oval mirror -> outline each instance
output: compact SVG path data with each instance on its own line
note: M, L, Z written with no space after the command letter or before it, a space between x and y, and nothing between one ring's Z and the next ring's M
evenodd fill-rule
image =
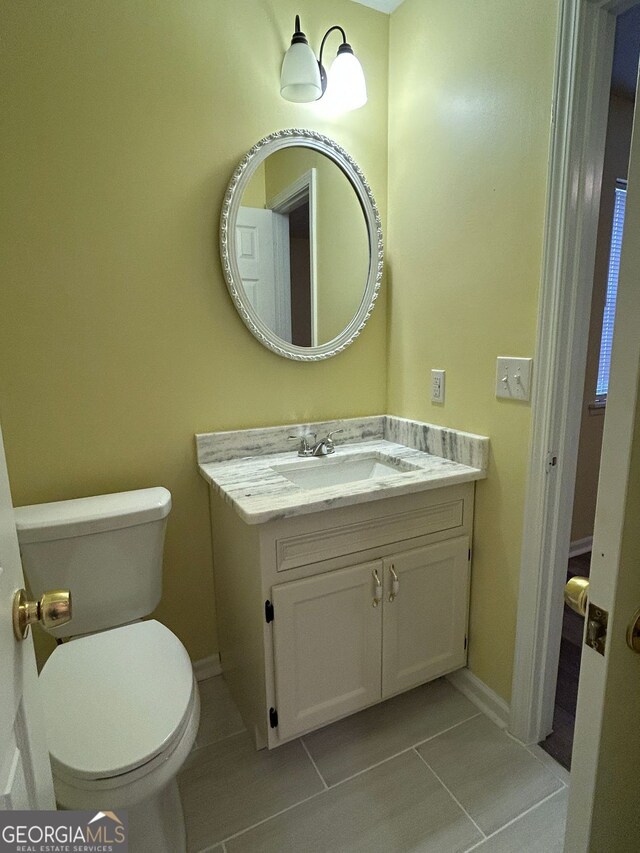
M243 321L261 343L281 356L297 360L314 361L334 356L352 343L367 322L378 294L382 272L383 252L381 224L375 201L363 173L349 155L331 139L313 131L294 129L275 132L254 145L239 164L227 189L222 210L220 240L223 271L230 294Z

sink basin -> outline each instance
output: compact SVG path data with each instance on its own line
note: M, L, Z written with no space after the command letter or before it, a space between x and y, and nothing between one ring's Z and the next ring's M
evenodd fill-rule
M385 456L380 453L337 458L315 457L296 462L274 466L272 469L296 485L309 490L365 480L377 480L416 470L417 467L395 457Z

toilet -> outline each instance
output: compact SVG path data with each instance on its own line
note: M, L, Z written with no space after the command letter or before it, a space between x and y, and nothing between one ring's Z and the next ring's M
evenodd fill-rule
M137 853L182 853L186 850L185 827L176 776L193 746L200 717L199 694L189 657L180 640L157 620L140 621L155 609L161 597L163 542L172 497L164 487L15 508L15 518L25 574L35 598L50 589L70 589L72 596L72 621L49 631L61 642L44 665L40 678L56 800L62 809L128 812L129 849Z

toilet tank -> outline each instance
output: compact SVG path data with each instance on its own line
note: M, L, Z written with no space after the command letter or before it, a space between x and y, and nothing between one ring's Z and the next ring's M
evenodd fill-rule
M169 490L160 487L15 508L14 512L24 571L32 593L36 598L49 589L70 589L72 596L72 621L49 632L56 637L76 636L115 627L144 617L154 610L161 598L163 546L167 517L172 505Z

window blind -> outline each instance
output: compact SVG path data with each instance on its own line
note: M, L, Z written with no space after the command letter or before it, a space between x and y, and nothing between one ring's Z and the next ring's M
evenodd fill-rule
M618 180L616 184L614 209L606 295L601 341L596 390L597 399L605 399L608 391L611 353L613 337L620 261L624 223L626 199L626 181Z

